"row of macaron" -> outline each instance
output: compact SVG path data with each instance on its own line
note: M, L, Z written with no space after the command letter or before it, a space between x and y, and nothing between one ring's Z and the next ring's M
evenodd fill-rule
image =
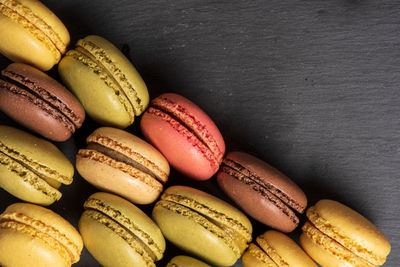
M224 158L225 146L222 136L213 122L200 108L184 97L174 94L165 94L153 100L148 110L149 96L145 83L128 59L110 42L98 36L89 36L78 41L75 48L62 57L69 43L68 31L59 19L38 0L2 0L0 4L2 17L0 31L5 40L0 43L0 52L17 63L12 64L2 71L3 78L0 84L0 110L24 126L53 141L66 141L82 124L86 113L94 120L103 125L124 128L132 124L135 117L145 112L140 122L143 134L160 152L144 141L126 132L112 128L100 128L88 137L88 147L79 151L77 157L77 169L84 178L98 188L121 195L135 203L141 204L154 202L162 191L169 174L169 164L187 176L199 180L209 179L219 170L217 177L220 186L244 211L257 220L267 225L286 232L292 231L299 223L297 214L306 210L307 202L305 195L299 187L278 171L261 160L242 152L230 152ZM2 187L19 198L39 204L48 205L61 197L58 186L72 182L73 167L53 145L4 127L0 130L1 138ZM315 221L303 227L308 235L306 250L320 263L326 257L312 255L328 251L332 258L343 262L362 263L368 258L367 264L381 265L391 248L383 234L363 217L351 216L345 211L334 213L338 221L342 217L350 225L360 225L350 241L337 239L346 235L347 231L334 228L318 215L313 217ZM169 236L163 232L173 243L213 264L227 266L234 263L220 262L228 254L222 254L220 259L209 259L196 249L192 250L178 243L184 241L177 229ZM231 239L236 241L229 245L237 260L250 240L235 237L225 237L220 230L215 230L225 241ZM58 68L61 79L74 95L53 79L42 72L51 68L61 60ZM184 218L190 218L200 225L206 218L168 207ZM258 260L264 261L260 254L250 247L251 254ZM379 254L370 242L380 244ZM222 231L228 228L211 220ZM332 240L338 241L340 245L332 249ZM220 250L214 249L211 254L217 255ZM117 177L120 183L110 180ZM240 243L236 249L233 243ZM192 235L200 234L191 230ZM105 131L104 135L95 135ZM344 223L335 223L340 227ZM28 145L22 143L25 139Z
M78 221L79 232L67 221L53 211L38 205L26 203L16 203L9 206L0 216L0 261L3 266L25 266L29 261L29 266L69 266L79 261L83 245L102 266L137 266L149 267L162 258L166 248L165 238L183 250L199 259L187 256L177 256L170 260L166 267L206 267L210 264L217 266L232 266L241 255L243 267L288 266L310 267L317 266L314 260L323 266L379 266L383 264L390 247L386 239L373 224L358 213L338 202L330 200L321 200L307 210L308 221L304 225L300 240L302 248L286 235L278 231L270 230L261 235L252 243L252 225L244 214L229 204L205 192L187 186L173 186L166 189L152 210L152 219L131 202L111 193L101 192L94 193L83 204L85 210Z
M163 186L169 175L169 165L167 159L149 143L123 130L109 127L100 127L87 137L87 147L79 150L76 156L76 167L81 176L100 190L115 193L97 193L101 196L114 199L113 204L107 204L92 196L84 205L88 210L80 220L79 229L88 250L103 266L154 266L154 261L160 260L165 249L165 241L154 251L145 244L154 242L164 236L179 248L211 264L218 266L231 266L243 255L242 261L244 266L293 266L313 266L310 256L323 266L343 266L348 263L354 266L378 266L383 264L390 251L390 243L380 230L360 214L338 202L330 200L322 200L306 211L308 220L302 227L303 233L300 238L300 242L307 254L293 241L280 232L267 232L252 244L252 225L246 215L229 204L209 194L193 188L178 186L169 187L163 193ZM298 215L306 209L307 201L304 193L297 185L280 172L260 159L243 152L230 152L224 157L222 165L217 174L217 180L222 190L250 216L268 226L284 232L289 232L296 228L299 222ZM58 187L61 183L68 184L72 182L74 171L73 166L61 151L50 142L9 126L0 126L0 175L0 186L20 199L42 205L49 205L61 197ZM129 225L141 220L133 215L138 208L132 204L148 204L160 199L153 207L152 219L141 213L152 226ZM18 228L6 218L7 223L0 232ZM9 259L0 253L0 263L7 265ZM151 237L154 233L142 229L157 229L157 237ZM18 221L23 226L32 226L29 221ZM125 210L133 210L121 217ZM144 242L143 237L150 237L149 241ZM122 208L115 203L124 203ZM18 259L26 260L23 256Z

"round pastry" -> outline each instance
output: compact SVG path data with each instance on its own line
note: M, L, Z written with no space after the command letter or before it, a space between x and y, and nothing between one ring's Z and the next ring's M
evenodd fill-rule
M77 128L81 127L85 117L84 109L77 99L62 85L38 69L22 63L13 63L1 72L3 77L0 81L0 110L21 124L45 137L54 141L64 141L71 137Z
M44 71L51 69L56 64L60 61L61 57L65 52L70 40L68 31L62 22L57 18L55 14L40 2L36 0L0 0L0 35L1 39L0 46L0 52L13 61L25 63L32 65Z
M0 266L22 266L39 267L70 266L74 263L79 261L83 245L82 238L76 229L68 222L59 215L48 209L36 205L25 203L16 203L9 206L0 216Z
M147 88L141 77L129 60L112 44L104 38L97 36L89 36L78 41L74 50L68 51L66 55L61 61L58 67L60 76L64 83L78 98L81 102L89 116L97 122L101 124L120 128L124 128L132 124L135 116L139 116L147 107L149 100L149 96Z
M305 209L307 205L307 200L303 191L292 181L283 174L263 161L246 153L240 152L230 152L225 157L221 168L217 176L217 180L220 188L244 210L248 214L255 219L269 226L284 232L290 232L296 228L299 222L299 219L296 213L302 213Z
M232 266L242 254L247 247L249 242L251 242L252 226L247 217L241 212L227 203L209 194L196 189L184 186L173 186L166 189L162 195L161 200L156 203L152 213L153 218L160 228L165 237L172 243L183 250L213 265L222 266Z
M139 138L125 131L119 129L107 127L102 127L94 131L87 139L88 147L85 149L80 149L76 157L76 167L81 176L89 182L101 190L112 192L122 196L135 203L142 204L148 204L154 202L159 196L163 189L163 185L168 179L170 169L167 160L156 149L146 142Z
M155 266L154 262L161 259L165 250L165 240L160 230L157 226L149 217L133 204L126 200L114 195L107 193L100 192L91 195L84 204L85 210L80 219L79 224L79 230L82 235L85 246L95 259L103 266L124 267L122 266L149 267Z
M55 201L60 199L62 195L58 190L61 184L71 184L73 180L74 169L73 166L66 157L56 146L45 140L41 139L17 129L7 126L0 126L0 187L7 191L11 194L25 201L43 205L50 205Z
M191 178L198 180L206 180L212 177L217 171L221 163L225 150L225 144L221 134L216 126L210 118L197 106L187 99L179 95L170 93L162 95L151 101L151 106L144 114L141 120L141 129L143 134L147 140L160 150L174 168Z
M305 251L317 262L321 265L328 267L351 266L363 266L368 267L384 265L387 256L390 252L391 247L389 242L382 232L373 224L360 214L346 206L336 201L330 200L320 200L313 206L308 209L306 213L308 220L302 228L303 232L300 237L300 242Z
M264 267L268 266L273 267L285 266L308 267L318 267L307 254L291 239L284 234L273 230L270 230L257 237L256 243L251 243L248 249L244 254L242 258L243 267Z

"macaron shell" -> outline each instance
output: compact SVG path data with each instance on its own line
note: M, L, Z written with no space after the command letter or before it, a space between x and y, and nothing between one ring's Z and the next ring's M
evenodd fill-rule
M63 266L67 267L66 261L62 257L56 250L49 249L48 245L41 240L13 230L7 229L0 229L0 266L26 267L28 262L30 267L46 267Z
M57 198L51 195L44 193L44 191L36 189L34 186L29 183L24 181L17 173L10 171L7 167L0 163L0 187L2 188L14 196L22 200L42 205L49 205L55 202ZM60 198L62 194L58 192Z
M153 146L136 136L125 131L119 129L108 127L102 127L95 130L90 136L94 139L104 137L106 137L119 143L120 146L127 147L131 151L138 154L152 162L156 166L168 176L170 172L170 168L168 162L160 152L156 150ZM122 149L117 151L124 154L129 157L130 155L127 153L123 153L124 151ZM163 181L166 182L166 180Z
M177 131L168 123L157 116L156 115L145 112L142 117L141 122L141 130L146 139L158 149L168 159L169 163L173 166L180 172L187 176L197 180L207 180L214 174L217 172L219 166L215 165L208 160L201 151L190 142L187 138Z
M197 202L202 206L206 207L211 210L215 211L220 214L225 215L219 217L232 218L228 221L235 221L236 223L242 225L236 229L242 229L241 234L248 237L251 241L252 225L248 218L240 211L226 202L212 195L202 191L190 187L184 186L171 186L165 190L162 197L167 194L174 195L191 199ZM214 219L223 223L223 219L217 218L212 218Z
M65 45L65 47L69 44L70 38L69 32L65 26L56 15L39 1L35 0L18 0L19 3L28 8L38 17L45 21L50 27L59 37L61 40ZM60 52L63 53L66 51L65 50Z
M193 220L187 217L166 209L159 205L156 205L153 210L152 214L153 218L160 228L164 236L171 242L181 249L202 259L213 265L222 266L230 266L234 264L238 258L238 257L228 245L220 238Z
M136 101L140 102L140 106L142 107L141 111L135 111L139 113L135 115L139 115L145 110L149 103L149 94L145 83L142 78L133 65L125 56L121 51L110 42L99 36L91 35L84 38L84 40L92 42L105 51L107 55L113 62L121 71L131 85L132 85L136 95L138 99L129 99L132 101ZM128 90L128 88L123 88L124 90Z
M78 231L67 221L62 217L54 212L46 208L40 206L27 203L16 203L7 207L6 212L11 212L19 213L39 221L55 229L70 240L76 245L79 251L81 251L83 247L83 242L81 237Z
M353 267L353 265L346 261L344 261L336 257L325 250L320 246L313 242L306 234L302 233L300 237L300 243L303 248L306 252L309 255L317 262L322 266L327 267Z
M61 61L58 67L60 76L63 82L77 97L90 117L97 122L104 125L114 126L120 128L124 128L128 126L133 122L127 111L114 92L109 86L105 84L103 80L87 66L82 63L71 56L67 55Z
M38 138L15 128L0 125L0 144L3 144L8 147L17 152L18 154L23 155L27 158L66 177L70 177L72 183L72 179L74 172L74 167L65 155L53 144L43 139Z
M221 189L238 205L248 214L255 219L267 225L284 232L291 232L299 225L293 221L274 203L251 187L243 183L237 179L223 172L219 172L217 176L217 181Z
M187 256L176 256L172 259L171 259L167 265L167 267L211 267L210 265L206 264L201 261L191 257Z
M0 45L0 52L8 58L15 62L23 62L34 66L44 71L51 69L57 62L57 60L53 54L44 43L40 41L31 33L21 25L12 21L7 17L0 13L0 36L12 36L12 38L2 38Z
M96 199L102 201L106 205L116 210L135 225L139 229L143 232L147 234L147 236L151 238L150 244L156 243L155 244L161 251L154 251L158 259L162 259L162 254L165 250L166 246L165 240L160 230L156 224L142 211L137 207L128 201L120 197L116 196L112 194L102 192L98 192L90 196L89 199ZM126 228L129 229L129 226L126 221L122 221L116 220Z
M248 249L244 254L241 259L242 263L244 267L279 267L262 249L255 245L255 244L251 243Z
M307 267L318 267L305 252L291 239L285 235L277 231L269 230L259 237L266 241L267 243L273 250L278 256L290 266ZM270 255L271 258L274 259L274 255ZM264 248L263 246L264 251L269 251Z
M303 191L294 182L279 171L270 165L258 158L246 153L234 151L227 154L225 158L233 161L238 163L247 169L253 174L260 178L264 182L273 186L288 196L292 199L302 207L301 213L306 208L307 204L307 199Z
M50 106L29 92L25 92L22 94L18 93L14 93L7 89L0 88L0 110L17 122L47 138L59 142L67 140L71 137L72 133L68 127L64 123L59 121L55 116L60 116L59 111Z
M141 256L123 239L107 227L93 219L83 215L79 222L79 229L83 239L85 242L85 246L101 265L113 267L127 267L131 266L144 267L148 266Z
M355 243L372 252L380 257L386 258L390 251L391 247L387 239L379 229L359 213L336 201L330 200L319 200L314 207L319 216L333 228L333 231L337 231L340 235L345 237ZM343 240L335 240L342 244ZM317 229L321 229L317 224ZM323 232L329 235L331 234ZM383 264L384 262L379 263Z
M223 138L219 130L215 124L207 114L199 107L194 103L188 99L184 97L177 94L171 93L165 93L156 98L164 98L177 104L185 110L190 116L194 118L202 124L212 137L215 141L221 153L218 158L219 161L222 160L222 156L224 155L225 151L225 143Z
M115 193L137 204L149 204L156 200L160 193L160 191L156 190L149 185L135 178L124 172L109 165L87 158L77 155L76 160L76 167L80 175L93 185L101 190Z

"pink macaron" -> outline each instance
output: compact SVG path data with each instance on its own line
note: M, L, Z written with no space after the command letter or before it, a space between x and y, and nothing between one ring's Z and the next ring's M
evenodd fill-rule
M141 129L143 134L147 140L160 150L174 168L189 177L198 180L206 180L212 177L217 171L222 161L225 151L225 144L222 136L214 122L199 107L189 100L179 95L171 93L167 93L159 96L152 101L149 108L144 114L141 120Z

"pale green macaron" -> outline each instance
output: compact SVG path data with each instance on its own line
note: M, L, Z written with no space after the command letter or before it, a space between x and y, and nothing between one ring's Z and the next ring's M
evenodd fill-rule
M188 253L193 255L201 259L210 264L218 266L231 266L238 260L251 241L252 229L252 225L246 216L241 212L229 204L205 192L192 188L184 186L172 186L165 190L161 197L161 200L157 202L153 210L152 215L164 235L169 241Z
M151 267L156 266L154 262L160 260L163 256L166 244L163 236L159 228L149 217L133 204L122 198L109 193L100 192L91 195L84 204L85 210L80 219L79 224L79 230L82 236L85 246L95 259L103 266L118 267L126 266L145 267Z
M124 128L132 124L135 116L139 116L146 108L149 102L149 96L147 88L143 80L132 64L122 53L122 52L111 43L102 37L90 35L78 41L74 50L68 51L66 55L61 61L58 68L60 76L64 83L78 98L81 102L89 116L100 124Z
M60 199L62 195L58 189L61 184L71 184L73 180L74 169L73 166L64 154L53 144L43 139L38 138L21 130L7 126L0 126L0 187L16 197L28 202L44 205L50 205L55 201Z
M170 260L166 267L211 267L211 266L201 261L194 258L188 256L184 256L180 255L181 256L176 256Z

